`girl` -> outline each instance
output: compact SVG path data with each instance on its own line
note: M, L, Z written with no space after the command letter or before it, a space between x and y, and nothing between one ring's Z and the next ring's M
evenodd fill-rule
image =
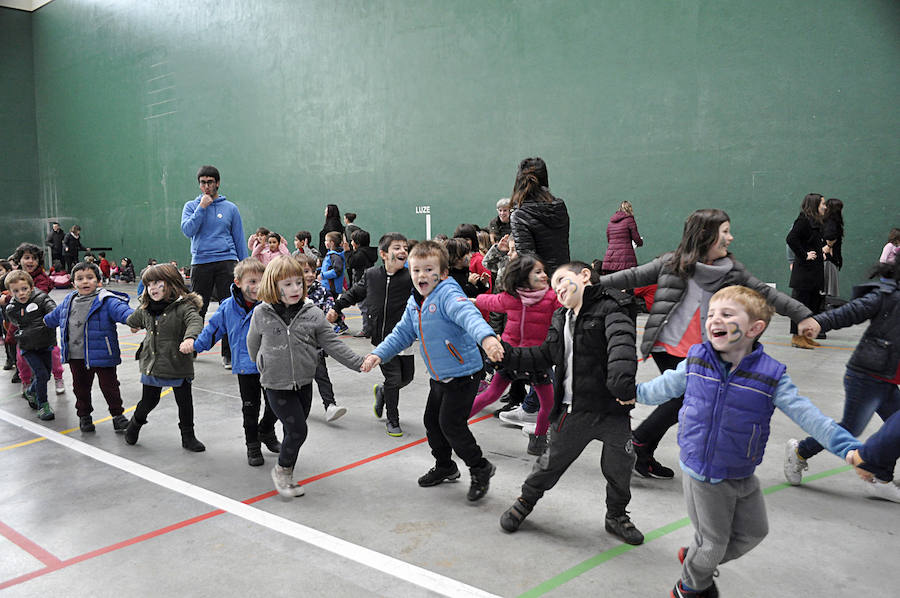
M482 282L486 283L489 293L492 287L491 273L483 264L484 253L480 250L480 242L478 236L478 232L473 224L460 224L455 230L453 237L466 240L468 247L468 254L467 267L470 272L477 275ZM453 266L453 259L451 255L451 269Z
M480 310L507 313L507 320L502 339L515 347L537 346L542 344L547 335L553 313L560 305L553 290L549 286L543 263L530 254L512 259L506 267L503 283L504 292L497 294L482 294L476 297L475 304ZM541 455L546 447L546 435L554 399L552 383L550 379L549 370L536 372L518 372L501 369L494 375L488 388L476 397L470 416L474 415L498 399L513 380L525 378L533 386L540 403L535 430L529 435L528 454Z
M812 193L806 195L801 205L801 211L786 238L786 243L795 255L795 261L792 269L789 283L792 290L791 296L804 305L814 314L821 310L822 294L824 287L824 279L823 254L825 243L822 237L822 221L827 208L823 195ZM792 320L790 329L792 336L792 346L807 349L812 349L820 344L799 334L796 321Z
M133 283L136 277L133 263L131 259L127 257L121 259L120 268L120 280L124 283Z
M339 340L321 310L312 303L305 300L307 288L302 265L290 256L278 256L268 264L263 275L258 298L262 303L255 308L247 336L247 348L260 373L260 380L273 410L283 426L283 438L278 461L271 473L276 490L284 497L303 496L304 489L293 481L293 471L300 448L307 436L306 420L310 412L312 396L312 385L318 362L318 347L322 347L330 355L349 368L359 372L364 359Z
M890 232L888 242L884 247L879 260L883 264L891 264L895 262L900 251L900 228L892 228Z
M608 247L603 259L601 273L607 274L637 266L637 260L635 252L635 246L639 247L643 245L643 240L638 231L633 213L632 203L626 201L622 201L619 208L611 218L607 226L606 232Z
M523 159L519 165L510 202L510 206L513 211L510 217L511 231L520 254L532 253L538 256L545 265L548 277L552 277L553 272L557 266L570 261L569 244L569 233L570 221L565 202L551 193L549 187L547 167L541 157Z
M198 314L203 301L200 296L188 290L177 267L171 264L161 264L147 267L142 274L143 291L139 298L140 306L126 319L133 332L145 327L147 333L138 351L138 355L143 389L141 398L125 431L125 442L133 446L137 441L141 427L147 423L147 415L159 404L162 387L172 387L177 406L183 447L191 452L202 452L206 448L195 436L191 384L194 375L192 351L193 343L203 328L203 318Z
M448 240L445 245L449 256L449 275L456 280L468 298L474 298L480 294L490 292L490 274L482 272L472 272L471 267L472 250L469 240L461 237L455 237Z
M288 250L286 241L278 233L270 232L266 235L265 243L260 242L256 237L251 237L251 241L256 241L251 248L251 256L261 261L264 265L270 262L279 255L290 255L290 251Z
M824 264L824 290L826 296L835 297L840 297L839 278L839 271L842 266L842 241L844 234L844 224L842 216L843 201L836 198L831 198L826 201L826 212L823 224L823 237L826 244L823 248L826 254L826 260Z
M70 271L78 261L78 255L80 251L90 251L90 248L85 248L82 244L80 238L81 227L78 225L73 225L70 230L65 236L63 240L63 256L66 270Z
M617 289L632 289L657 283L658 287L644 331L641 350L645 357L653 357L661 373L674 368L686 357L689 347L705 340L705 321L709 297L721 288L733 285L747 286L761 293L779 314L788 316L804 330L811 328L818 334L819 327L811 317L813 313L802 304L773 289L753 276L727 249L733 238L730 232L730 219L724 211L715 208L694 211L685 222L682 240L674 252L665 254L644 265L600 277L600 285ZM682 402L680 398L660 405L633 431L633 441L637 458L634 468L643 477L674 478L673 470L663 466L653 458L654 451L667 430L677 422Z

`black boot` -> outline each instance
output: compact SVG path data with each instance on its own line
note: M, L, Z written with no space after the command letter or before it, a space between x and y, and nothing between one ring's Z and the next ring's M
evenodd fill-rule
M136 444L139 436L140 429L146 422L140 423L133 416L125 429L124 437L127 444L132 445Z
M181 428L182 446L187 450L194 452L201 452L205 451L205 445L195 437L193 426L180 426Z
M482 467L474 467L470 468L471 480L470 488L467 494L468 501L476 501L482 498L487 492L489 488L490 478L494 475L496 468L493 464L486 460Z
M247 458L249 466L260 466L264 464L264 458L261 451L261 444L258 442L247 442Z
M274 428L266 431L260 430L258 433L258 440L271 452L276 454L280 453L281 445L277 438Z

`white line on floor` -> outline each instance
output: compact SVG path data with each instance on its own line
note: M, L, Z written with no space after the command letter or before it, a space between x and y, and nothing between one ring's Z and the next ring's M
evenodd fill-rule
M38 424L19 417L4 410L0 410L0 419L30 432L108 465L251 522L302 541L314 547L319 548L441 595L451 597L496 597L495 595L475 587L341 539L186 482L57 432Z

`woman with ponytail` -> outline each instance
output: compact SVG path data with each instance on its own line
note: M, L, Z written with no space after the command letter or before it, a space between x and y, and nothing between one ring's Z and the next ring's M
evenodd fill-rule
M570 262L569 245L569 217L565 202L550 193L546 164L540 157L523 159L519 165L510 202L512 213L510 219L512 233L518 254L534 254L544 263L548 277L552 277L553 272L559 265Z

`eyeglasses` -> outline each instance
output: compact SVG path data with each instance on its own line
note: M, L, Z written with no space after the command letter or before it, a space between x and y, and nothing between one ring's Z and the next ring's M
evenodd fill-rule
M205 180L199 180L199 184L202 186L210 186L215 184L216 183L215 179L209 179Z

